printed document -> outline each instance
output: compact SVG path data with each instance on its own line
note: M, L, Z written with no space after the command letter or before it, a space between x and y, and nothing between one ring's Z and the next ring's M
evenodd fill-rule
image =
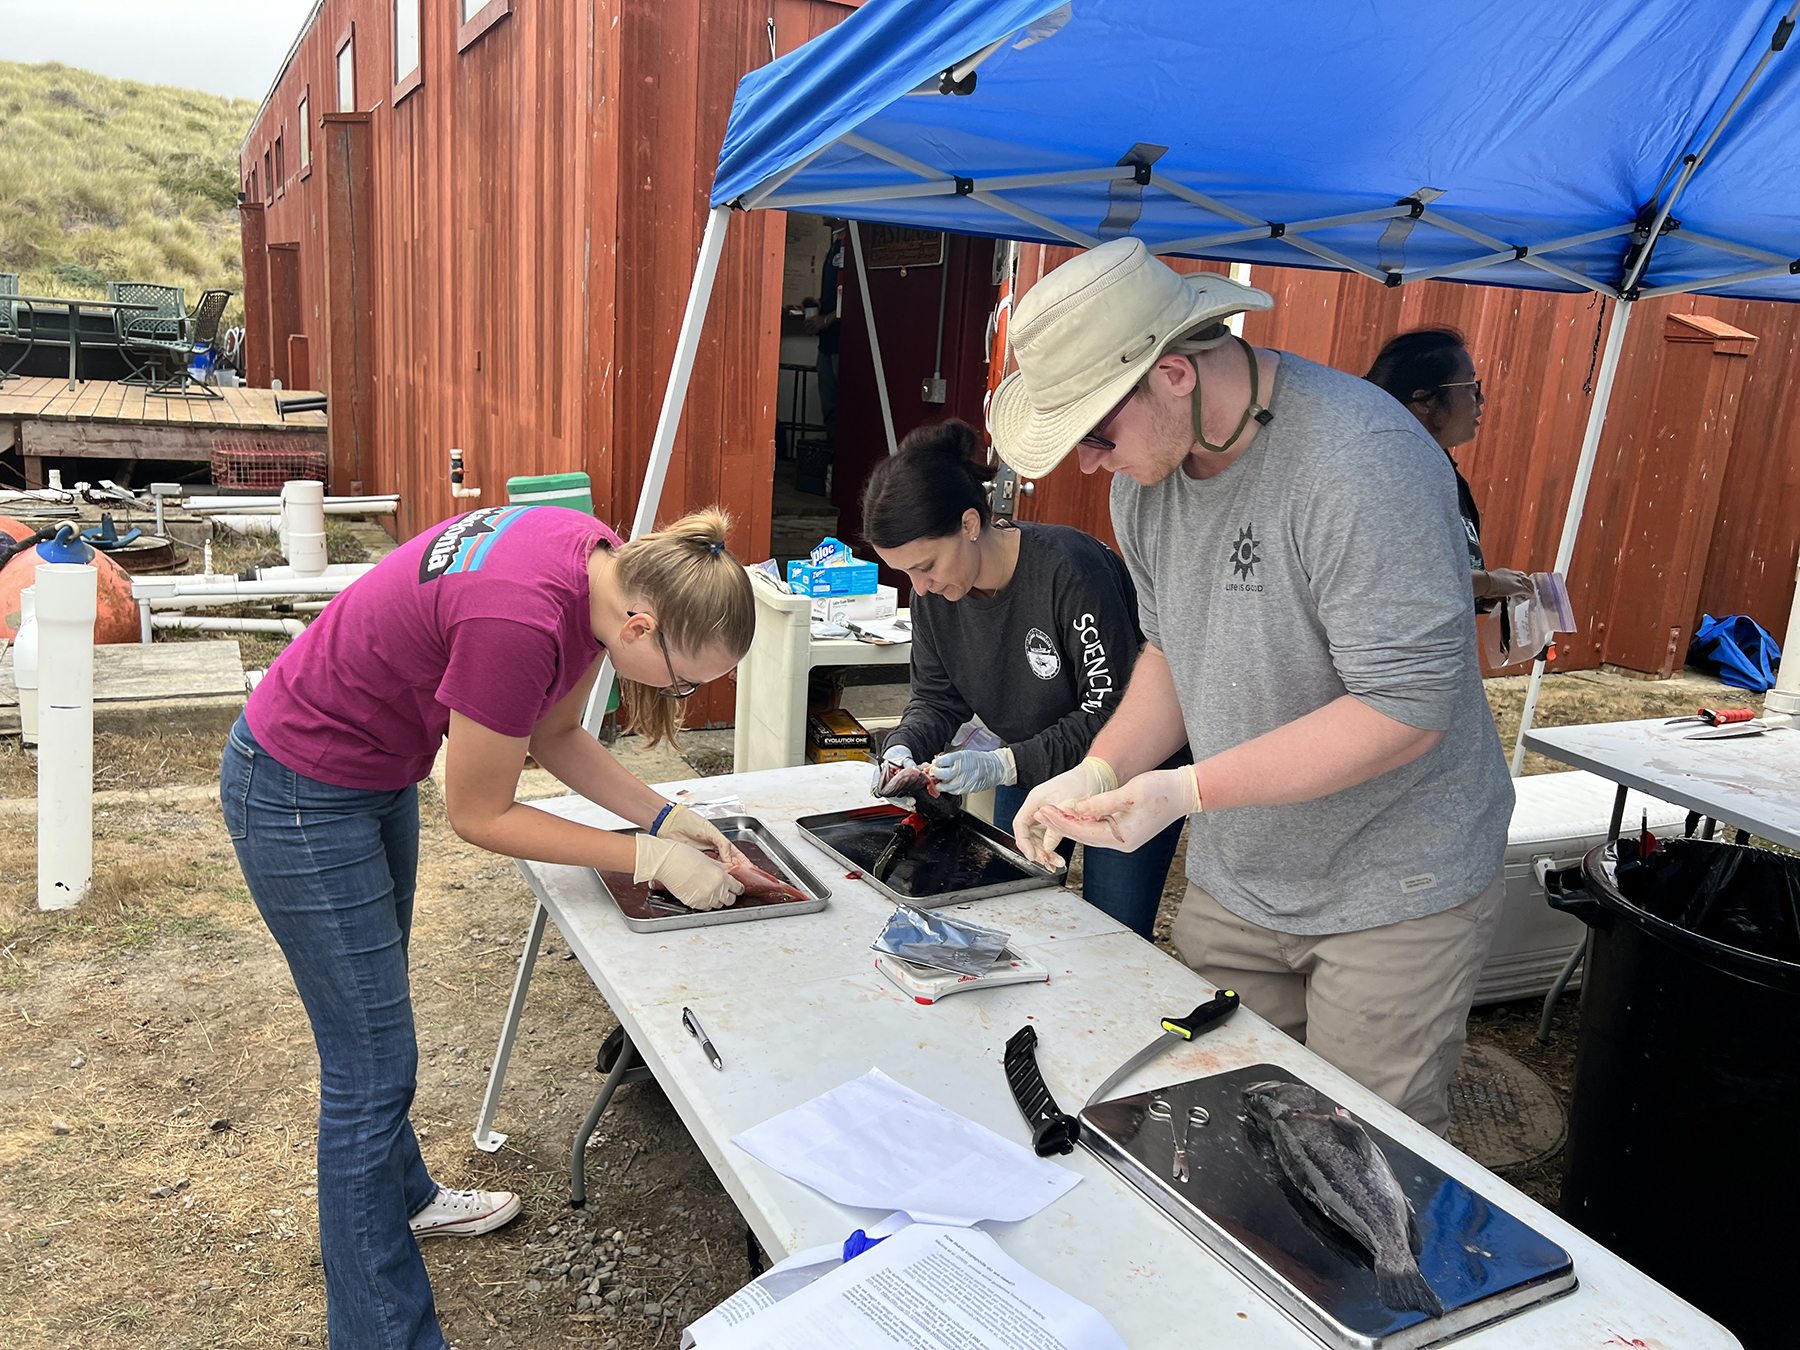
M914 1224L785 1298L733 1325L717 1329L694 1327L696 1350L965 1350L1124 1350L1124 1344L1099 1312L1035 1276L1005 1254L991 1238L977 1230Z

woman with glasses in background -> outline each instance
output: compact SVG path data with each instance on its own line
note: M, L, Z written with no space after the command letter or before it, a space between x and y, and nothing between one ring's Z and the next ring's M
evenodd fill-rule
M1530 576L1514 569L1487 567L1480 539L1480 515L1470 489L1450 452L1475 438L1484 404L1482 384L1461 334L1449 329L1428 329L1397 335L1384 346L1364 379L1380 387L1408 408L1450 458L1456 478L1459 507L1465 525L1476 608L1483 612L1503 597L1530 594Z
M679 701L735 667L754 636L754 603L745 569L726 551L727 517L709 508L627 544L594 518L566 508L509 506L481 509L431 528L395 550L335 599L272 665L231 733L221 766L221 810L254 901L284 953L313 1028L321 1065L317 1188L329 1334L333 1346L428 1350L445 1347L417 1238L485 1234L519 1213L516 1194L440 1187L430 1178L409 1120L418 1057L406 961L420 840L417 787L445 750L444 812L460 837L503 856L631 873L700 910L726 906L742 888L726 871L745 860L709 822L644 785L582 728L582 714L605 656L618 672L634 727L659 742L679 728ZM527 752L579 795L644 828L630 835L584 825L514 800Z

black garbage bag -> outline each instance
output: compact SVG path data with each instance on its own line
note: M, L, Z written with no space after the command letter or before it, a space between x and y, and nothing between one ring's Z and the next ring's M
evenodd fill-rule
M1619 892L1629 901L1658 918L1706 938L1746 952L1786 962L1800 962L1800 857L1721 842L1695 839L1668 839L1646 855L1635 838L1619 840L1616 879Z

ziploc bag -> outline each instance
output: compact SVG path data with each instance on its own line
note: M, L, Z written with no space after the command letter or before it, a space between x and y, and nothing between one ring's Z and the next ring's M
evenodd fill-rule
M1575 623L1564 580L1558 572L1531 574L1532 591L1529 595L1506 597L1481 622L1481 650L1490 667L1502 668L1531 660L1546 647L1555 633L1575 631Z
M1010 935L936 913L922 911L906 905L898 905L871 949L926 967L974 977L987 974L1005 949Z

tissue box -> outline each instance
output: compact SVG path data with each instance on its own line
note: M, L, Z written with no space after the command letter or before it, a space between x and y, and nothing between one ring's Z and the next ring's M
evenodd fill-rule
M788 563L787 578L792 593L818 598L873 595L877 591L878 566L872 562L835 563L824 565L796 561Z
M878 585L872 595L843 596L812 601L811 619L840 624L864 620L877 620L891 618L897 613L897 589L890 586Z

